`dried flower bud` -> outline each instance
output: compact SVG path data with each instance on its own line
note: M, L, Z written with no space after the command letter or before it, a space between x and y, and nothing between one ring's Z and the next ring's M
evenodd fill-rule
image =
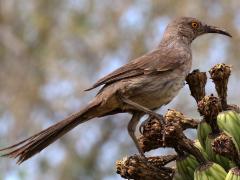
M216 118L220 111L221 113L222 109L222 108L219 98L215 97L212 95L210 96L205 96L198 104L198 109L201 115L203 115L206 119L206 121L210 119Z
M227 106L227 87L229 78L231 74L231 67L227 65L223 64L217 64L209 70L210 76L211 74L211 79L212 79L215 85L216 90L220 99L224 110L226 110Z
M172 155L155 157L148 157L147 160L148 163L146 163L145 159L139 156L135 155L116 162L117 173L121 175L123 178L139 180L150 180L154 179L159 180L165 180L172 179L172 177L175 171L172 168L168 167L162 167L166 164L176 159L176 155Z
M220 130L217 123L217 116L222 110L221 102L220 102L219 98L215 97L212 95L210 96L205 96L198 104L198 111L199 111L201 115L203 115L206 122L211 126L212 132L214 134L216 134L220 132Z
M234 143L232 137L231 137L224 133L221 133L220 135L213 140L212 145L213 151L220 155L224 156L234 161L238 160L239 162L238 152ZM237 164L239 164L238 162Z
M189 86L190 92L191 90L191 95L193 96L197 103L198 102L205 96L205 86L207 81L207 77L206 72L201 72L197 69L188 74L188 76L186 78L187 83Z
M196 129L199 123L199 122L191 118L184 116L183 113L180 112L173 109L169 109L165 115L165 119L167 123L175 123L179 124L182 128L184 130L190 128L194 128Z

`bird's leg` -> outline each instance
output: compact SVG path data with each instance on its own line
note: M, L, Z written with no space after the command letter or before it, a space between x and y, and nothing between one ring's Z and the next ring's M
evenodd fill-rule
M136 127L139 121L143 114L143 113L150 114L148 115L154 117L159 120L162 125L163 129L165 128L165 123L164 118L160 115L151 110L132 101L122 96L118 96L122 102L133 107L138 112L134 112L132 117L128 125L128 132L135 144L144 162L150 167L156 170L159 170L159 168L150 163L144 154L143 150L142 150L136 137L135 134ZM163 135L163 139L165 143L165 135Z
M128 124L128 132L135 144L141 156L145 158L144 152L143 151L140 146L136 137L135 134L136 127L142 115L142 114L138 112L134 112L132 117Z
M143 150L142 150L136 137L135 134L136 127L139 121L143 114L144 113L138 112L134 112L132 117L128 124L128 132L135 144L140 154L142 159L145 163L145 164L153 169L157 170L158 172L159 168L154 166L154 165L149 162L148 161L148 160L144 154Z
M120 97L123 102L135 108L135 110L137 110L145 113L153 117L154 117L159 120L162 126L166 125L165 124L165 122L163 116L143 106L130 100L130 99L124 97Z
M154 117L158 120L159 120L160 123L162 127L162 136L163 146L165 146L165 121L162 115L159 114L139 104L134 102L129 99L122 96L119 96L120 99L125 103L135 108L135 110L146 113L147 115L148 113L150 117Z

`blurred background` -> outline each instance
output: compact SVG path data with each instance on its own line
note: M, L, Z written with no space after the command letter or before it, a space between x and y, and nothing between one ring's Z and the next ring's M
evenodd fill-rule
M192 45L193 53L193 69L198 68L202 71L208 71L214 64L222 62L233 65L233 69L229 87L229 102L240 104L239 94L240 90L240 0L229 1L221 0L184 0L180 1L170 0L166 1L152 0L53 0L0 0L0 147L12 144L37 132L57 122L73 112L78 111L96 94L97 90L89 92L83 92L100 78L128 61L145 53L158 45L160 41L166 26L174 17L187 16L196 17L210 24L225 27L233 36L232 40L222 35L210 34L197 39ZM127 155L131 155L137 152L127 132L126 127L131 115L122 114L93 120L76 128L58 141L33 158L25 162L20 166L16 165L14 160L4 158L0 160L0 179L7 180L38 180L42 179L59 180L117 180L122 178L115 173L115 161ZM164 113L169 108L174 108L194 118L199 118L195 102L186 86L182 89L177 98L170 104L158 112ZM207 93L215 93L213 83L209 80L207 86ZM158 155L165 152L157 150L146 154L150 155ZM196 131L189 131L187 136L194 138Z

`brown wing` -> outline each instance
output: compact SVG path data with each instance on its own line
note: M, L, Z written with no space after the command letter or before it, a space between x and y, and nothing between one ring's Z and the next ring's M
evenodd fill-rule
M166 50L165 52L163 49L158 49L131 61L127 64L121 67L104 77L97 81L93 86L85 90L87 91L91 90L99 86L106 84L110 84L117 81L128 78L145 74L148 74L154 72L162 72L171 70L176 68L182 64L186 59L186 57L180 54L176 53L172 53Z

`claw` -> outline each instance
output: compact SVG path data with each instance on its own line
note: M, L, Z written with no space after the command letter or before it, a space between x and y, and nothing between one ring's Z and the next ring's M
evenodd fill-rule
M139 127L139 131L141 135L142 134L143 136L144 126L150 121L151 117L149 117L141 123Z

